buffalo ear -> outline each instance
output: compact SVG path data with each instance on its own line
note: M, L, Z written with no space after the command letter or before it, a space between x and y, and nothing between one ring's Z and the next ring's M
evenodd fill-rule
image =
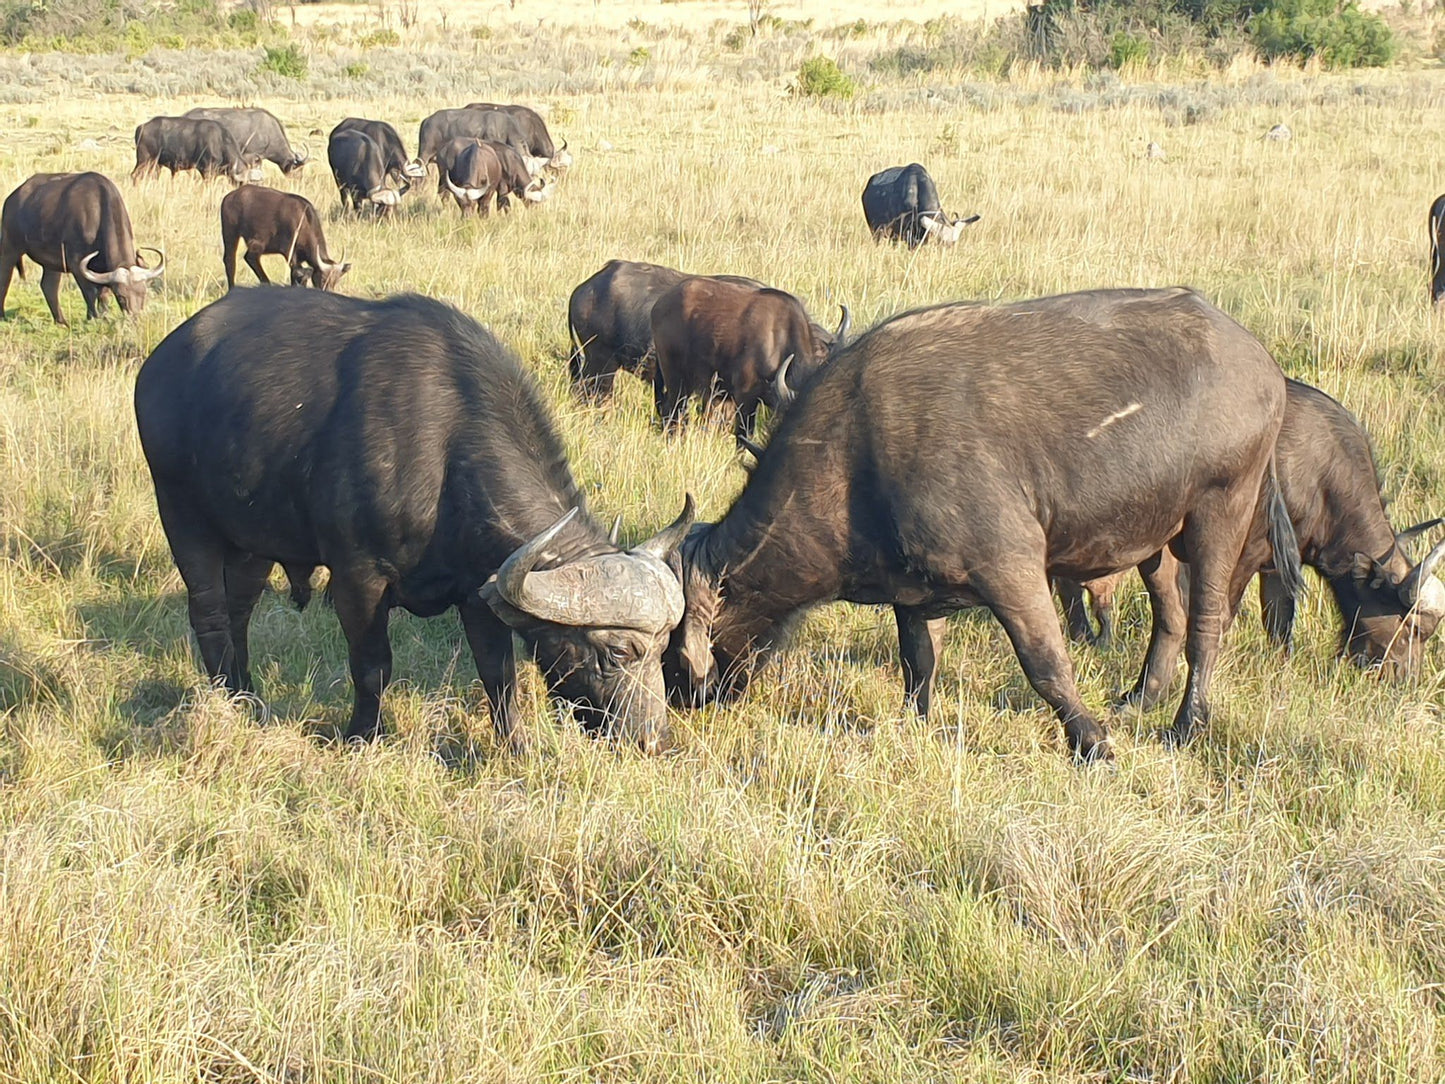
M1387 586L1395 586L1389 573L1377 560L1364 554L1356 552L1353 558L1351 573L1356 583L1373 590L1379 590Z

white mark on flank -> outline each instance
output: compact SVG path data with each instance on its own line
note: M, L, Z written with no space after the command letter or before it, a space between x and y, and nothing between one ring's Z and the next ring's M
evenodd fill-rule
M1086 438L1091 439L1095 438L1106 428L1112 424L1137 412L1142 409L1142 403L1134 402L1104 418L1101 422L1086 433Z

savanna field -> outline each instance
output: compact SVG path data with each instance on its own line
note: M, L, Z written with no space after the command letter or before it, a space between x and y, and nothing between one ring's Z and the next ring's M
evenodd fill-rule
M199 104L265 105L317 159L288 180L268 164L266 182L310 197L356 296L418 291L448 301L492 328L537 375L597 517L637 541L673 519L687 491L716 519L747 478L725 420L666 441L652 421L651 389L624 373L611 406L584 406L568 389L566 302L572 288L613 257L756 277L795 293L830 327L843 300L860 328L911 306L953 299L1014 299L1097 286L1193 285L1258 335L1287 372L1337 396L1372 433L1397 527L1445 512L1445 319L1427 305L1426 208L1444 188L1445 70L1425 57L1361 75L1236 62L1219 68L903 72L866 64L915 32L897 27L837 34L782 24L728 46L732 23L692 29L528 23L472 37L423 23L367 48L364 25L298 28L311 68L300 80L257 69L258 50L0 54L0 190L42 171L98 169L118 181L141 244L164 248L169 263L140 316L90 321L69 278L60 293L72 330L51 324L34 269L11 285L0 349L0 1079L17 1082L888 1081L1421 1081L1445 1079L1445 654L1434 642L1421 681L1393 687L1333 660L1337 623L1320 580L1310 577L1292 658L1268 646L1251 591L1214 681L1212 725L1181 751L1156 739L1177 705L1111 717L1117 764L1080 769L987 611L951 620L931 720L904 712L892 612L843 604L817 610L740 703L671 716L678 752L658 759L580 734L525 666L522 699L535 747L519 760L497 743L457 618L392 616L391 737L364 748L330 742L351 707L345 643L332 609L291 607L278 574L252 621L252 663L266 706L227 699L204 682L135 429L130 396L137 367L171 329L224 291L217 207L229 184L188 175L130 183L135 124ZM412 148L422 116L481 97L538 106L576 161L541 208L465 221L421 181L386 222L341 216L323 134L348 114L392 121ZM982 214L954 250L873 244L858 199L871 172L916 160L929 166L950 212ZM1099 710L1135 677L1148 636L1147 602L1132 580L1114 651L1071 648L1087 704ZM815 50L834 55L862 84L849 100L789 94L799 63Z

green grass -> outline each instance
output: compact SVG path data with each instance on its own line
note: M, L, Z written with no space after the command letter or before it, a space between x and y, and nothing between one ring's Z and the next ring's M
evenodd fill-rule
M253 656L270 718L205 688L134 432L129 393L137 366L168 331L222 291L216 206L227 188L185 177L122 185L140 242L166 248L169 271L141 316L88 323L73 285L61 293L75 330L53 328L33 277L11 284L0 350L0 1078L30 1082L187 1081L1422 1081L1445 1077L1445 762L1439 644L1420 684L1388 688L1331 661L1334 629L1317 585L1304 603L1297 655L1285 661L1266 649L1252 604L1231 634L1215 685L1215 724L1185 751L1154 739L1174 708L1114 720L1117 768L1079 771L986 613L951 621L933 719L904 715L891 614L847 605L820 610L741 704L674 717L680 753L656 760L586 739L558 720L529 668L523 691L538 749L520 761L497 749L456 619L394 618L393 739L359 751L319 741L349 710L345 649L332 611L265 596L253 624ZM952 298L1015 298L1099 285L1195 284L1262 338L1290 372L1339 396L1375 434L1400 524L1445 509L1444 332L1424 301L1434 76L1374 74L1365 82L1236 71L1192 92L1212 103L1200 123L1166 128L1174 89L1019 77L989 86L989 109L930 103L899 83L871 90L868 107L795 99L768 82L719 94L662 41L668 89L576 93L557 100L577 163L544 208L465 222L418 184L390 222L343 220L323 165L283 182L314 200L359 296L416 290L446 299L491 326L538 374L600 520L620 512L634 540L673 518L687 490L715 517L745 481L726 429L700 427L668 443L651 426L649 390L625 375L609 409L584 408L566 390L565 302L573 286L614 256L756 276L795 292L828 323L844 299L861 327L904 307ZM136 120L192 103L118 96L60 100L0 148L0 187L40 170L98 168L124 179ZM951 210L983 214L955 251L873 245L857 202L869 173L915 159L928 163ZM1146 608L1135 587L1124 595L1117 653L1074 652L1087 702L1098 707L1131 678L1144 648ZM442 103L391 92L372 100L271 101L295 137L354 113L392 120L412 143L417 119ZM1259 136L1285 118L1296 138L1281 146ZM1162 142L1168 161L1143 159L1143 139Z

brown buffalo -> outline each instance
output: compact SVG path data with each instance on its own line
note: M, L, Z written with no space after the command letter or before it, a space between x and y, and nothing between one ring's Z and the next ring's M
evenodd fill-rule
M220 213L224 265L229 289L235 287L236 253L239 244L245 243L245 261L262 283L270 283L259 258L268 254L284 255L287 259L291 284L299 286L308 283L317 289L334 290L351 264L329 259L319 215L309 200L302 196L253 185L244 185L226 195L221 202Z
M745 488L721 521L697 527L682 547L686 611L665 657L673 695L694 703L737 694L809 608L833 600L894 607L907 697L927 715L946 615L969 606L988 606L1006 630L1029 682L1056 712L1076 756L1109 756L1108 732L1079 696L1049 588L1050 575L1087 579L1148 563L1166 547L1177 547L1190 565L1189 681L1170 734L1180 741L1208 717L1208 691L1227 617L1232 577L1264 491L1270 536L1290 588L1298 585L1298 549L1275 481L1274 446L1284 412L1285 379L1266 349L1238 324L1189 289L1095 291L1003 305L953 304L904 313L885 321L833 356L799 392Z
M1434 574L1445 554L1444 542L1416 565L1403 549L1409 538L1441 523L1434 519L1397 534L1388 522L1369 437L1350 413L1324 392L1296 381L1288 381L1285 414L1276 449L1280 488L1299 544L1300 560L1324 576L1342 622L1339 654L1394 678L1417 673L1425 643L1445 617L1445 587ZM1151 590L1155 628L1145 669L1126 701L1146 707L1156 703L1172 681L1186 617L1173 559L1166 554ZM1235 607L1247 581L1258 572L1265 629L1273 641L1288 646L1292 635L1295 611L1292 595L1281 586L1265 529L1263 509L1258 509L1236 576ZM1058 585L1070 618L1070 633L1080 639L1092 638L1080 584L1061 580ZM1113 593L1121 574L1088 583L1102 628L1110 628Z
M740 446L753 430L759 405L765 402L776 411L790 398L789 373L796 384L805 381L825 362L831 350L845 339L850 320L846 306L836 336L813 322L797 297L780 290L700 277L685 280L661 296L653 306L650 319L657 359L654 381L655 403L660 420L672 432L684 422L686 409L693 396L710 399L715 388L737 405L734 432Z

